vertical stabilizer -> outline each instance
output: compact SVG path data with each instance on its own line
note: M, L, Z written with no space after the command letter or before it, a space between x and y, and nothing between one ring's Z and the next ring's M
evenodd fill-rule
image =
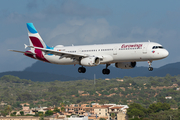
M34 26L33 23L27 23L28 34L29 38L30 46L38 47L43 48L47 48L47 46L46 45L37 31ZM37 49L31 48L30 52L35 53L35 58L46 62L50 62L44 57L44 55L41 50Z
M33 23L27 23L28 33L30 45L36 47L46 48L46 45L37 31L34 26Z

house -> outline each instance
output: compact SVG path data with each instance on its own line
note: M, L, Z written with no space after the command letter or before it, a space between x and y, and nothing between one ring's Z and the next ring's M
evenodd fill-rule
M166 99L172 99L172 97L171 96L167 96L167 97L164 98Z
M24 113L24 115L26 115L30 113L30 111L29 106L24 106L23 105L22 110Z
M177 87L178 85L179 84L174 84L171 86Z
M70 104L72 105L67 105L65 108L65 114L69 115L70 114L77 114L82 115L87 112L91 114L95 113L94 112L94 108L93 110L92 105L88 104Z
M105 80L111 80L109 78L105 78Z
M109 115L108 110L109 106L103 106L105 105L98 107L94 108L94 114L101 118L106 118L107 116L107 119Z
M27 103L22 103L20 104L23 108L23 106L29 106L31 104Z
M121 79L115 79L118 81L123 82L125 80Z
M99 120L100 118L104 118L108 120L110 119L110 115L111 113L115 113L117 120L123 120L125 119L128 106L126 105L107 104L101 105L98 103L94 103L90 104L75 104L67 105L65 106L65 110L64 115L78 114L80 116L88 116L88 119L97 120L95 119Z
M1 102L0 105L3 106L7 105L7 103Z

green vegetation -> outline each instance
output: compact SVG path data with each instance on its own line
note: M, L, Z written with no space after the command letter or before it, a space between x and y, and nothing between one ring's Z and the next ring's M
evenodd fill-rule
M53 111L49 110L48 109L45 113L45 116L49 116L53 115Z
M150 104L158 102L165 103L169 103L171 107L176 108L180 107L180 91L176 91L176 86L172 84L176 84L180 85L180 76L173 76L167 75L164 77L137 77L131 78L133 77L115 78L110 80L98 79L97 78L95 86L93 80L86 80L68 81L64 82L60 81L46 82L33 82L30 80L21 79L17 77L9 75L7 75L0 78L0 102L4 102L11 106L13 110L18 110L22 109L20 105L21 103L28 102L31 108L39 106L39 105L44 106L62 106L61 111L64 111L64 105L75 103L84 103L99 102L100 104L109 103L123 104L138 103L144 108L148 108ZM166 96L171 96L173 99L165 99ZM5 109L5 106L0 107L0 111ZM140 115L144 117L144 114ZM150 112L155 112L154 110ZM123 81L119 80L123 79Z
M107 120L105 118L101 118L98 120Z
M1 112L2 117L3 116L10 115L10 114L12 110L11 106L9 105L7 105Z
M165 103L161 103L160 102L151 104L150 105L147 109L142 107L141 105L137 103L132 103L134 104L129 105L129 109L127 109L127 114L129 119L132 120L179 120L180 118L180 111L178 110L174 110L170 109L170 104Z
M111 113L111 118L114 120L115 116L115 113Z
M151 115L155 113L159 113L157 112L163 111L170 110L170 104L158 102L159 103L156 103L150 104L148 108L147 109L143 107L139 104L138 103L134 103L129 105L129 109L127 109L127 114L129 118L136 117L141 117L139 118L145 117L149 117L147 116Z

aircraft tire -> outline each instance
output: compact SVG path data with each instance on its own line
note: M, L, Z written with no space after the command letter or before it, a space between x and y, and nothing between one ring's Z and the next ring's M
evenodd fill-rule
M85 73L86 72L86 68L82 67L79 67L78 70L79 73Z
M103 69L102 72L103 74L108 75L110 72L110 70L108 69Z
M149 71L153 71L153 67L149 67L148 69Z
M82 67L81 70L82 68L82 73L85 73L86 72L86 68Z
M80 73L82 73L82 70L80 66L78 69L79 74Z

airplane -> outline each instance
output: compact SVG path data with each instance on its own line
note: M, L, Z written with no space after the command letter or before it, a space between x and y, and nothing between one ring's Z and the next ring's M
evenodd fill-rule
M145 42L127 43L105 44L92 45L70 46L56 45L55 47L51 47L47 46L37 31L33 24L34 23L27 23L27 25L29 40L30 45L25 45L25 50L28 46L31 49L24 52L25 51L10 50L10 51L23 53L25 55L31 58L35 59L54 64L65 65L74 65L78 64L82 66L78 68L78 73L85 73L87 69L83 66L97 66L101 64L105 64L106 65L105 69L102 70L102 73L106 75L110 74L110 70L108 68L110 65L115 63L115 67L123 69L130 69L135 67L136 66L136 62L147 61L148 61L149 66L148 70L151 71L153 70L153 67L151 67L152 63L152 61L166 58L169 54L169 53L166 49L165 50L161 44L153 42Z

